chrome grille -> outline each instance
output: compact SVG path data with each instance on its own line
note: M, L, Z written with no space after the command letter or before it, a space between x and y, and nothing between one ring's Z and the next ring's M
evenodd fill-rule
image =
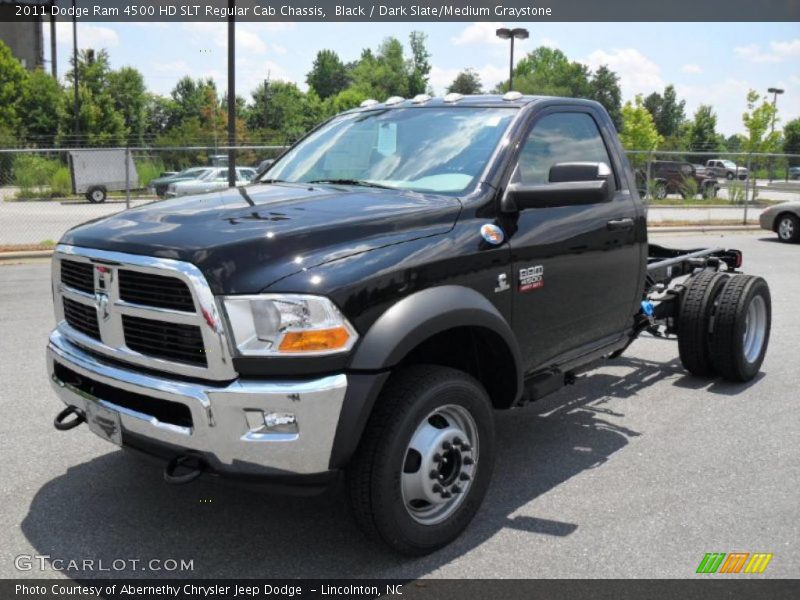
M119 274L119 284L120 298L128 302L149 306L183 311L194 312L194 302L190 291L184 282L173 277L120 269Z
M92 264L68 260L63 260L61 266L61 282L74 289L85 292L90 294L94 294L94 277Z
M203 275L194 265L179 261L59 245L54 255L53 270L56 316L61 333L96 354L151 370L157 370L188 377L220 381L228 381L236 378L226 338L214 297Z
M131 349L147 355L185 363L207 366L201 331L198 326L173 323L123 315L122 320L126 344Z
M96 309L92 306L88 306L64 297L63 302L63 307L65 319L70 326L82 333L96 339L100 340L100 334Z

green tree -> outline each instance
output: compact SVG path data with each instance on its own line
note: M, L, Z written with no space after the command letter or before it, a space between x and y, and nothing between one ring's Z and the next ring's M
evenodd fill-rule
M83 142L92 145L122 144L127 136L123 115L117 110L109 89L109 77L111 72L107 50L96 52L91 48L79 52L77 64L72 60L72 69L66 77L73 87L66 90L67 97L72 98L76 69L78 74L78 95L79 101L78 124L82 139L72 141L77 144ZM69 112L67 121L69 132L74 129L76 114Z
M589 83L589 97L603 105L609 114L617 130L620 130L622 126L622 115L621 110L622 106L621 95L621 90L619 84L619 78L616 73L609 69L606 65L602 65L594 72Z
M560 50L547 47L539 47L532 51L517 64L514 70L514 86L516 90L526 94L548 95L585 98L590 96L589 69L581 63L570 61L564 53ZM508 81L498 85L499 91L508 91Z
M408 78L408 95L413 97L414 95L425 93L428 88L429 75L431 69L430 60L431 56L426 47L427 34L417 31L411 31L409 38L409 43L412 56L407 67L409 73Z
M643 102L644 106L650 113L659 132L664 138L676 137L680 135L681 127L685 120L685 100L678 101L676 92L673 85L667 85L663 91L663 95L656 92L652 93L645 98Z
M61 124L65 116L64 109L64 95L60 85L54 78L40 69L35 69L25 80L18 104L18 113L21 120L21 129L26 137L41 146L51 146L56 144Z
M800 118L796 118L786 123L783 130L783 152L789 154L800 154ZM792 157L789 160L791 167L800 164L800 157Z
M479 75L473 68L467 68L459 73L447 88L447 93L458 93L466 95L475 94L479 94L483 91Z
M776 107L765 96L763 97L753 90L749 90L747 97L747 110L742 117L743 123L747 131L747 135L743 145L743 150L747 152L775 152L779 146L780 132L770 130L774 123L778 123Z
M726 138L724 144L725 149L729 152L741 152L745 137L741 134L737 133Z
M161 96L156 94L148 93L146 97L145 108L145 135L149 138L163 134L173 125L174 116L177 112L177 104L172 98Z
M655 125L651 114L644 106L641 94L637 95L633 104L629 101L622 107L622 118L623 124L619 136L623 146L627 150L640 150L651 151L657 149L663 140ZM644 158L636 156L633 160L634 164L643 162Z
M173 112L170 118L170 126L176 126L191 118L203 119L203 113L207 108L210 96L216 97L216 86L210 78L205 80L201 79L195 80L187 76L179 80L169 95L173 102L171 106Z
M710 105L700 104L696 110L690 127L689 138L689 149L696 151L715 151L720 150L719 137L716 131L717 117Z
M131 143L140 144L144 141L143 137L146 129L146 111L148 100L146 88L142 74L133 67L123 67L117 71L113 71L108 74L108 92L112 98L115 109L121 114L124 122L128 139Z
M279 81L265 81L255 89L252 95L253 101L249 109L247 125L252 130L259 130L262 138L275 139L279 141L291 141L299 137L322 119L322 103L319 97L313 90L305 95L294 83Z
M363 51L360 59L352 70L353 87L361 94L380 100L384 100L391 96L409 97L409 78L406 61L404 57L402 44L396 38L390 37L384 40L380 46L376 55L368 50Z
M322 50L317 53L311 71L307 74L306 82L322 100L326 99L337 94L346 88L350 82L348 71L336 52L329 50Z
M15 58L6 44L0 41L0 129L10 135L18 133L20 122L17 111L18 103L23 91L28 74L19 61Z

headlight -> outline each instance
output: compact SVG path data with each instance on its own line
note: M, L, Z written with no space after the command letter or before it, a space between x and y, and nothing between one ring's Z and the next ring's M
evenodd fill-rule
M223 296L222 301L235 348L241 355L319 355L345 352L351 349L358 336L354 329L333 303L326 298L317 296L278 294L263 294L248 296Z

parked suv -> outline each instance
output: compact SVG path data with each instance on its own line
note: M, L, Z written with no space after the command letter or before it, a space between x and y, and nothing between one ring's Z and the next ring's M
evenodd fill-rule
M695 193L700 193L703 198L713 198L717 196L720 186L716 178L710 175L704 167L699 167L684 161L652 161L651 166L650 182L652 195L658 199L664 199L669 194L678 194L687 199L694 197ZM640 171L637 175L637 184L642 195L646 194L647 180L645 173Z
M747 179L748 173L747 168L738 166L733 162L729 160L719 159L712 159L707 161L706 166L710 174L716 177L731 180L737 178L741 180Z

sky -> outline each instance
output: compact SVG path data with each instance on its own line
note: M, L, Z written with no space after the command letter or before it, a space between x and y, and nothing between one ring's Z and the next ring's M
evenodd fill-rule
M334 49L345 62L357 59L364 47L376 48L385 37L396 36L408 50L408 34L415 29L427 33L432 66L430 82L437 94L441 94L459 71L470 66L477 70L486 89L508 76L508 42L495 38L495 29L502 26L527 27L531 38L517 43L516 60L540 44L561 49L569 58L595 68L605 63L619 75L624 101L674 85L680 98L685 99L689 118L700 103L712 104L718 116L717 131L726 135L744 131L741 116L746 109L746 94L750 88L764 94L770 86L786 90L778 99L779 116L782 123L800 116L800 23L421 23L274 23L237 23L237 93L249 99L249 92L265 78L293 81L306 90L305 78L319 49ZM150 91L167 95L181 76L213 77L219 90L226 90L226 23L78 23L79 47L107 48L113 68L129 65L141 70ZM72 47L72 28L70 22L59 22L57 32L59 75L64 77ZM49 28L45 27L45 48L49 48Z

